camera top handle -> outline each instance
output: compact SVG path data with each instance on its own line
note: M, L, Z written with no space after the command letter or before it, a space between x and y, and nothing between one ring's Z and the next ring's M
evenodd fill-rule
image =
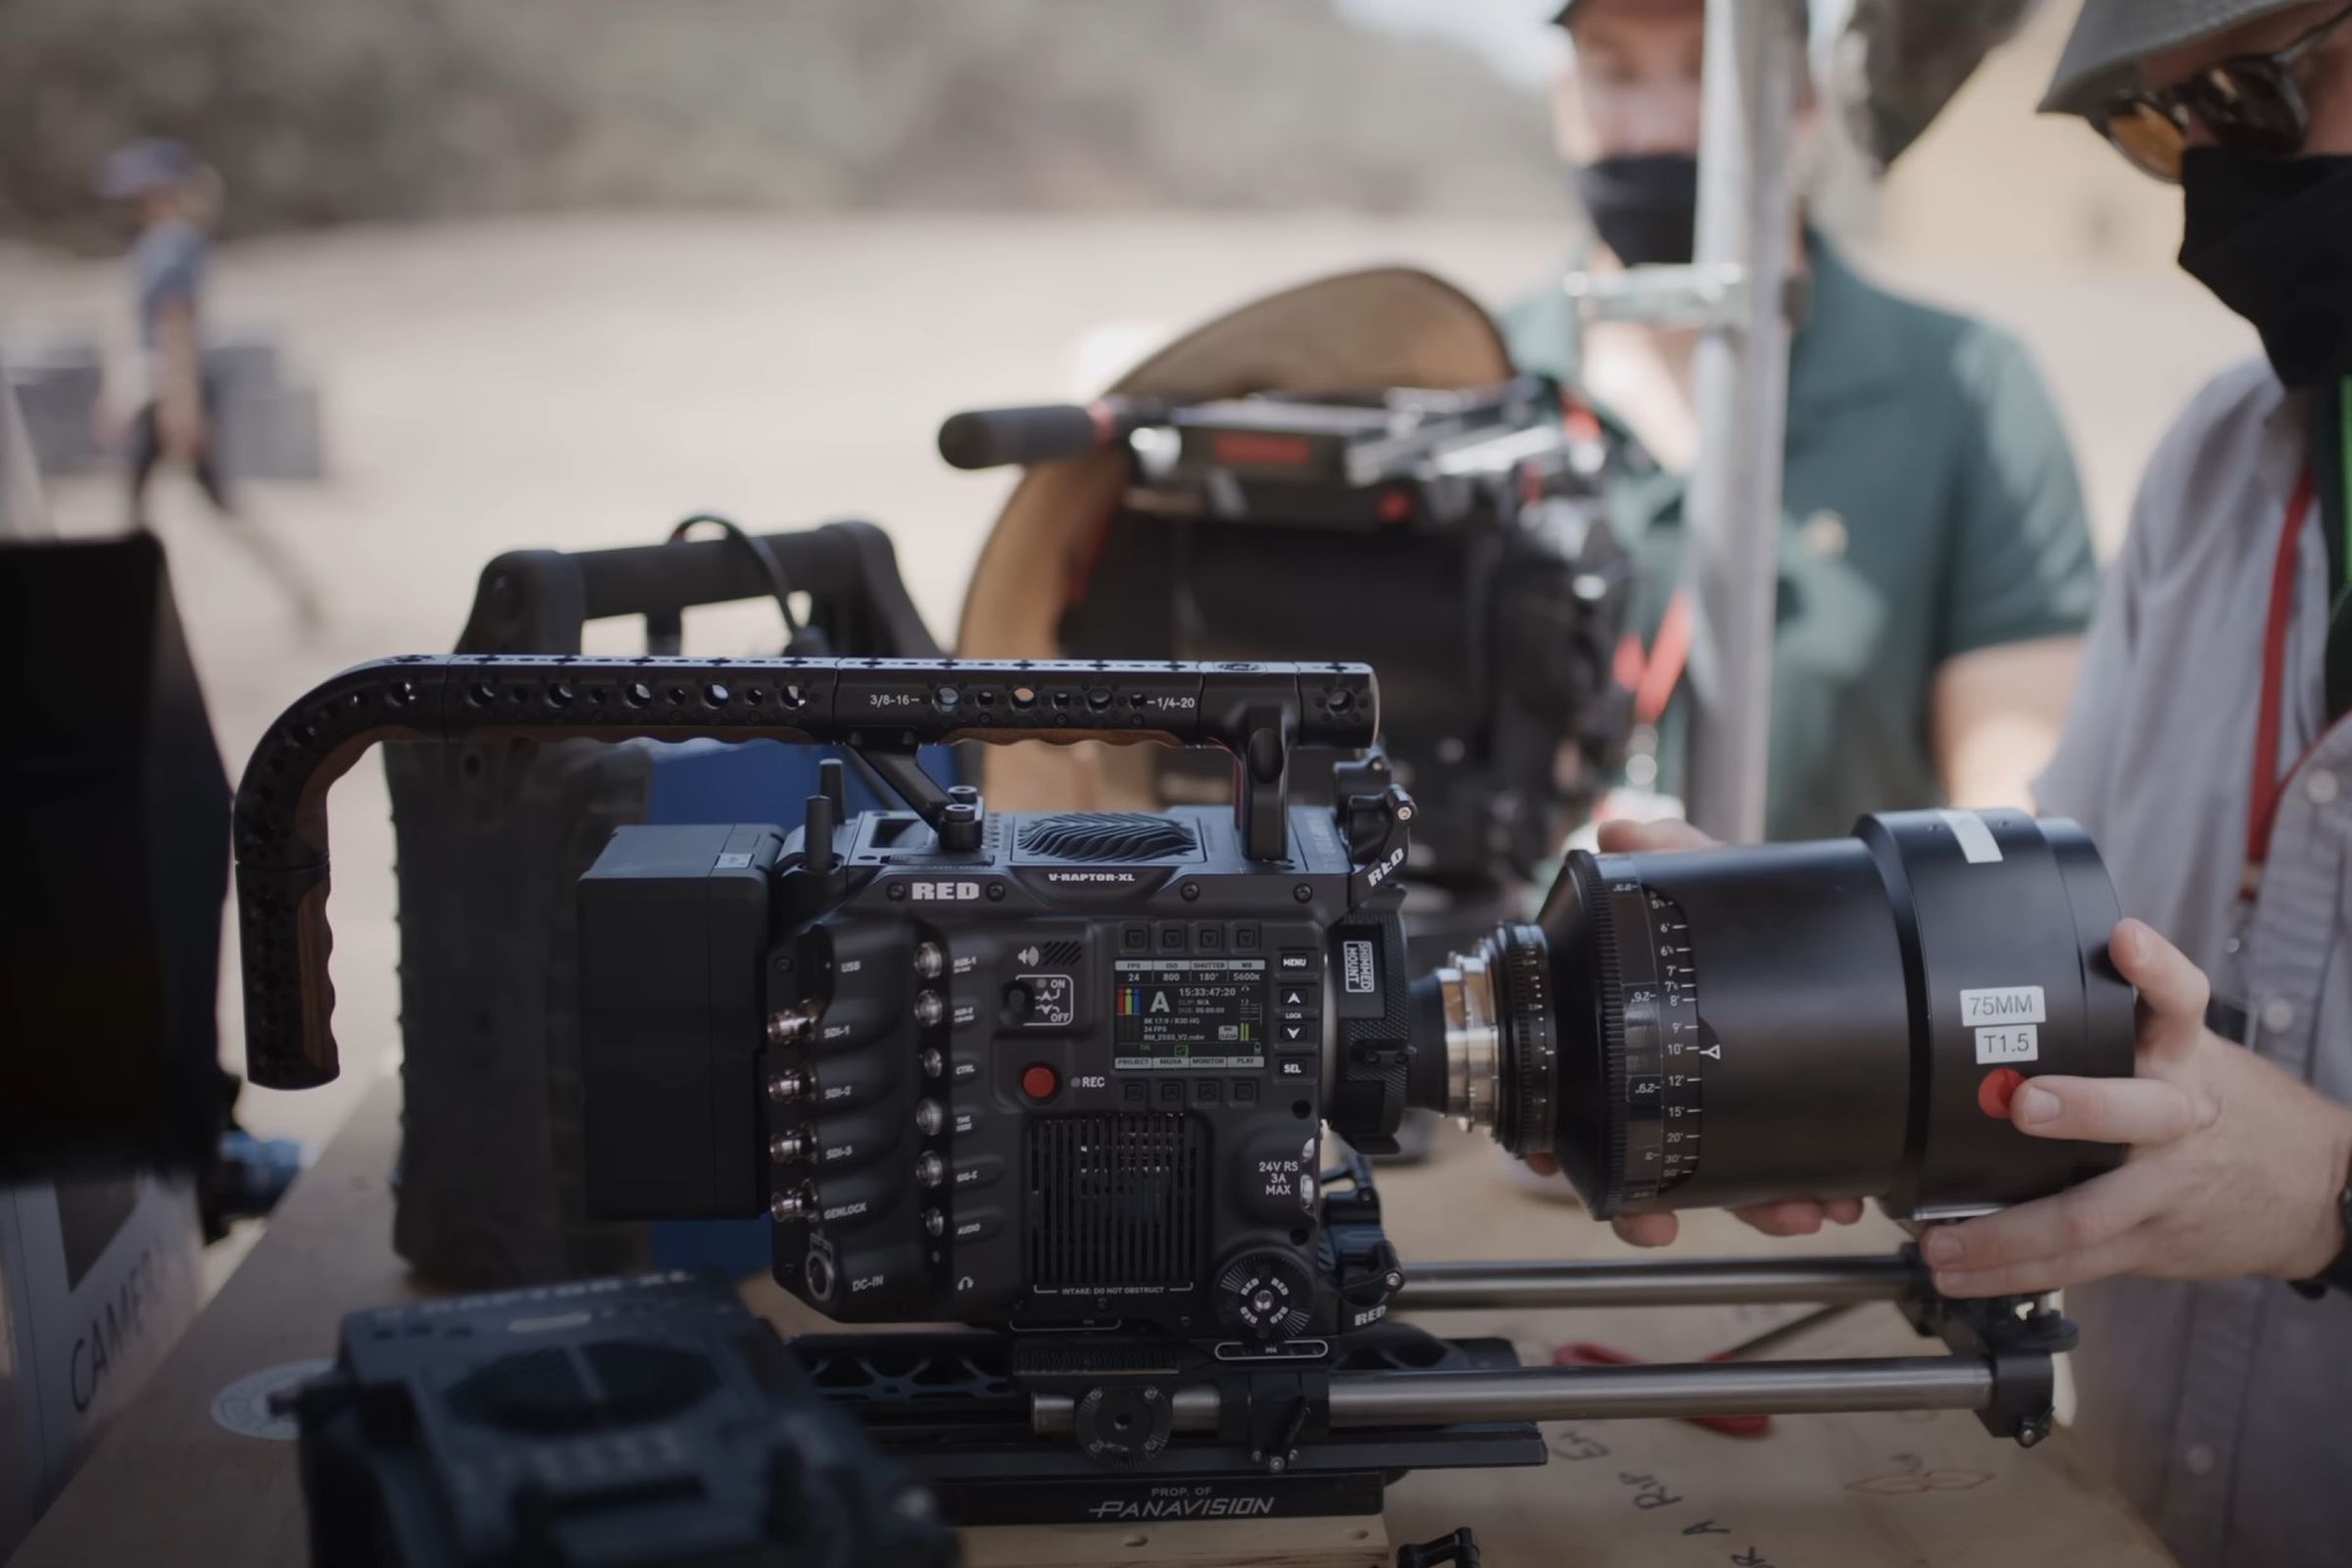
M477 738L714 740L839 744L908 761L919 744L962 741L1136 742L1226 749L1237 757L1236 809L1248 855L1276 860L1286 854L1285 786L1293 747L1366 748L1377 736L1378 695L1368 664L538 657L524 656L406 656L354 666L315 688L274 720L250 760L235 798L233 826L250 1080L267 1088L299 1089L332 1081L340 1066L330 1019L327 789L377 741L458 742ZM913 802L931 817L940 802Z

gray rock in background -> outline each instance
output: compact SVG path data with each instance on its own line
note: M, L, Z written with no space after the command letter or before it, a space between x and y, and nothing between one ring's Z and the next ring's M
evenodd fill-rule
M249 333L217 341L206 348L203 370L218 399L215 435L221 469L232 482L248 479L315 481L324 477L320 407L318 389L286 381L276 340ZM100 444L95 425L104 384L103 360L96 341L84 338L56 337L9 345L6 375L42 471L53 477L93 473L119 466L124 456Z
M275 340L248 335L208 344L204 359L204 372L219 398L216 438L220 466L231 482L247 479L315 481L323 477L319 403L316 389L286 382Z
M34 451L21 418L6 355L0 355L0 539L28 539L49 537L51 529Z
M8 385L16 396L25 431L42 471L53 477L85 473L99 469L105 460L93 426L104 378L98 344L91 340L55 338L10 345L6 358Z

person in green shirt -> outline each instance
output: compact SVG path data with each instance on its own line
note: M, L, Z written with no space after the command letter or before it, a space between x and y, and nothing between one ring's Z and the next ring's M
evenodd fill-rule
M1767 814L1772 839L1842 835L1865 810L1948 804L1977 807L2030 804L2028 784L2052 752L2098 581L2076 467L2048 393L2019 343L1991 326L1889 295L1860 276L1809 226L1796 235L1795 329L1790 357ZM1554 129L1594 233L1587 270L1692 259L1704 0L1570 0L1557 16L1574 47L1553 90ZM1643 567L1636 617L1655 670L1671 667L1673 633L1657 638L1678 583L1687 475L1698 447L1690 380L1696 331L1636 323L1577 323L1570 299L1554 282L1509 308L1501 321L1518 366L1572 386L1639 448L1606 497L1608 514ZM1679 794L1688 737L1688 681L1679 681L1655 727L1654 787ZM1821 111L1808 96L1799 139L1811 135ZM1634 782L1651 771L1637 753Z

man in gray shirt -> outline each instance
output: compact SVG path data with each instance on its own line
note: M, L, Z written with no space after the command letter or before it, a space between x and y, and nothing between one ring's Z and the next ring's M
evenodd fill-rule
M2027 1134L2129 1145L2123 1166L2064 1195L1928 1233L1922 1244L1942 1292L1959 1297L2069 1290L2082 1325L2079 1425L2187 1568L2338 1568L2352 1557L2352 4L2283 0L2086 0L2046 107L2084 116L2142 171L2184 187L2183 267L2261 331L2266 358L2224 375L2194 398L2149 466L2123 556L2110 572L2057 757L2034 790L2040 810L2079 817L2094 834L2129 912L2110 945L2117 966L2141 992L2138 1075L2125 1081L2039 1076L2018 1090L2011 1116ZM1854 1205L1795 1201L1750 1213L1765 1230L1804 1231L1856 1215ZM1673 1236L1671 1215L1621 1220L1626 1239L1653 1246ZM1671 847L1690 832L1615 830L1610 845Z

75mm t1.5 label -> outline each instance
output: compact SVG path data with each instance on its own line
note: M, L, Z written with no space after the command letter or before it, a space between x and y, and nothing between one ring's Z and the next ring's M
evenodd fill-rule
M1962 1020L1974 1033L1976 1062L1981 1065L2003 1065L2038 1060L2038 1026L2047 1021L2044 989L2038 986L1962 989Z

